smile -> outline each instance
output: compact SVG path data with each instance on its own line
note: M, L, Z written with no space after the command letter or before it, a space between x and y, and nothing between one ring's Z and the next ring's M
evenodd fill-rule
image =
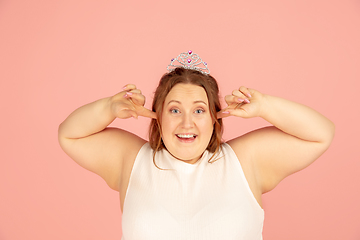
M189 143L193 142L197 136L196 134L175 134L178 139L182 142Z
M197 136L198 135L192 134L176 134L177 137L181 139L195 139Z

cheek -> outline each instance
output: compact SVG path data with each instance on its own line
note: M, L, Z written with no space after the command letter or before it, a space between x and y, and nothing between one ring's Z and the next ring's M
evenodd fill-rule
M166 137L167 136L171 135L174 130L175 126L175 124L174 119L169 119L171 118L167 116L163 116L161 120L162 124L161 123L162 127L162 135Z
M212 122L214 122L210 119L203 119L197 123L197 127L198 127L200 131L207 135L210 135L211 137L213 130L214 126Z
M215 124L214 126L215 122L210 116L210 119L208 125L210 137L210 139L212 135L214 130Z
M214 129L214 125L210 123L207 127L207 131L209 136L211 137Z

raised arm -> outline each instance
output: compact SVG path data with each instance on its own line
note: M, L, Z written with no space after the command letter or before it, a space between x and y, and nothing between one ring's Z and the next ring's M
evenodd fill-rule
M259 129L234 139L229 142L237 154L252 161L255 173L261 188L262 193L272 190L280 181L289 175L306 167L318 158L329 147L334 135L334 124L328 119L316 111L304 105L281 98L263 94L253 89L242 87L238 90L234 91L232 95L226 96L226 100L229 106L220 113L218 117L235 116L246 118L261 117L274 126Z
M97 174L103 178L112 189L118 190L123 161L126 159L135 159L137 153L141 147L146 141L135 135L124 130L116 128L108 128L107 126L117 117L122 119L139 116L152 117L156 117L155 113L143 107L146 99L134 85L127 85L123 91L111 97L106 98L90 103L79 108L73 112L60 124L58 132L58 137L60 145L65 152L75 161L83 167Z

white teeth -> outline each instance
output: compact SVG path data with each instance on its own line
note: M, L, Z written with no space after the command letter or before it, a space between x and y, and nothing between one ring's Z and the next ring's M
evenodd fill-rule
M189 134L177 134L178 137L183 138L192 138L196 136L197 135Z

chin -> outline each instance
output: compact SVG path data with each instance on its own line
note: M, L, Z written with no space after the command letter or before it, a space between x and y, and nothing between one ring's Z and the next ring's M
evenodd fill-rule
M188 154L184 155L183 152L176 152L178 151L173 152L168 150L171 155L177 159L186 162L195 162L199 159L200 159L203 153L206 149L205 147L204 151L202 151L198 153Z
M177 138L176 140L175 138L175 143L171 142L170 145L168 142L164 141L164 145L165 145L168 152L174 157L179 160L186 162L195 162L199 159L200 159L204 152L205 152L208 145L208 141L207 143L203 143L195 142L188 145L186 144L180 144L176 143Z

